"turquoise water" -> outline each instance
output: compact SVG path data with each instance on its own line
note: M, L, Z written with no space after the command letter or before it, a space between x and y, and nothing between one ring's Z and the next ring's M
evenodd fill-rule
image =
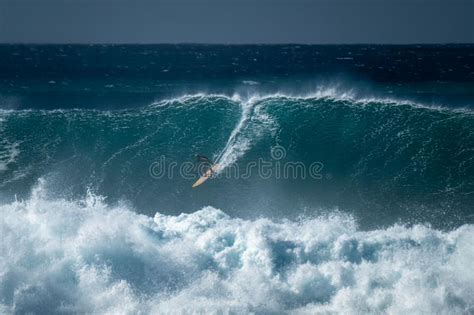
M157 102L146 107L112 111L84 110L27 110L3 112L1 126L3 145L2 197L6 199L15 194L24 198L40 176L47 179L49 192L63 198L79 198L88 190L104 196L113 204L123 199L133 203L140 213L151 215L158 209L164 209L171 214L193 211L207 205L228 209L229 214L244 217L257 217L263 214L272 217L296 217L305 210L316 213L334 208L356 214L363 226L379 226L398 222L429 223L441 228L448 228L472 221L474 178L472 146L474 142L474 117L471 111L429 107L396 100L341 98L326 91L304 97L268 96L246 99L204 94ZM217 161L220 155L226 155L228 160L221 177L208 182L197 191L189 188L199 175L194 158L197 153L205 154ZM278 165L283 171L284 163L301 163L306 173L264 176L256 169L247 176L235 172L238 168L242 174L251 162L270 163L274 173ZM163 168L176 163L176 170L159 178L150 173L151 166L163 160ZM320 176L311 179L308 168L314 163L321 163ZM190 163L193 168L187 177L179 174L179 166ZM272 156L272 149L280 148L285 151L283 157L276 159ZM263 203L267 210L261 212Z

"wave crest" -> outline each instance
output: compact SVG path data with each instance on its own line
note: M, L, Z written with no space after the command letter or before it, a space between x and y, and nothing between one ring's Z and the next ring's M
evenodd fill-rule
M256 90L246 91L240 91L229 94L221 93L210 93L202 92L187 94L172 98L158 100L151 104L152 107L179 104L192 104L201 101L224 100L236 103L245 104L254 104L271 100L310 100L314 101L323 100L328 100L336 102L347 102L356 105L366 105L373 104L397 106L408 106L433 110L449 111L467 113L472 113L472 110L468 108L455 108L438 104L429 104L417 102L406 98L395 97L382 95L372 94L360 91L356 88L341 84L323 85L318 86L303 93L299 92L297 93L290 91L265 92Z

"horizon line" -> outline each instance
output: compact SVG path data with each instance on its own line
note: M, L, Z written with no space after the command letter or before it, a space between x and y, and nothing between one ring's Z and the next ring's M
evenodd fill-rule
M255 46L259 45L274 46L292 45L309 46L318 46L355 45L378 45L391 46L426 45L424 46L433 45L474 45L474 41L472 42L419 42L397 43L358 42L348 43L312 43L286 42L270 43L272 42L252 43L248 43L244 42L240 43L229 43L221 42L223 43L203 42L158 42L154 43L124 42L123 43L117 42L0 42L0 45L188 45L227 46Z

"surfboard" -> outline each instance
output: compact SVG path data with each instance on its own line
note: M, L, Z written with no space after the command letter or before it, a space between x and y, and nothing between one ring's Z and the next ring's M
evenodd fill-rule
M202 184L208 179L212 176L213 172L215 172L219 169L219 165L218 164L214 164L211 168L212 169L207 170L205 174L198 179L192 186L192 188L194 188L201 185Z

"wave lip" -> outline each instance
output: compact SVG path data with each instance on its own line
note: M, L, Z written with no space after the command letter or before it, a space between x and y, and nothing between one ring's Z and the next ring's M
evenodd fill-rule
M450 232L443 232L419 225L410 228L398 225L373 231L360 231L352 218L339 215L278 222L269 219L247 220L233 218L218 209L207 207L193 213L171 216L158 213L152 218L132 212L125 206L108 207L101 198L91 194L83 201L48 200L39 186L28 201L1 205L0 231L2 236L0 263L0 310L7 312L36 312L159 313L193 312L278 313L382 313L395 314L418 313L464 314L474 311L474 275L470 266L474 255L471 242L474 235L474 226L466 225Z
M181 95L176 97L155 101L151 106L162 106L177 103L185 104L183 103L217 99L225 99L232 102L248 104L254 104L265 101L279 99L308 100L329 100L337 102L347 102L356 105L360 105L379 104L397 106L408 106L425 109L441 111L447 111L467 113L472 113L472 109L466 108L454 108L441 104L427 104L415 101L405 98L381 95L374 93L368 93L360 91L355 87L339 84L325 84L319 85L303 93L289 90L283 90L275 92L265 92L257 90L247 91L237 91L231 94L221 93L213 93L201 92Z

